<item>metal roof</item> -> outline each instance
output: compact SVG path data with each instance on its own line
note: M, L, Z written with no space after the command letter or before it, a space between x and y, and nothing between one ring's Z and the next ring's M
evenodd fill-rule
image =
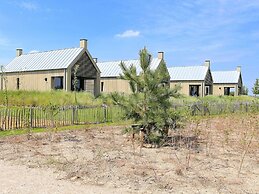
M215 71L211 72L212 74L213 82L217 84L220 83L238 83L240 75L240 72L238 71Z
M173 81L179 81L196 80L204 80L206 76L208 71L208 67L206 66L183 66L179 67L172 67L168 68L169 76L170 74L170 80Z
M122 75L122 71L119 65L122 62L120 61L112 61L108 62L98 62L97 65L99 68L101 72L101 77L116 77L120 76L121 73ZM136 67L138 75L141 71L140 62L139 60L123 60L124 64L128 67L129 67L132 65L134 65ZM161 59L155 58L153 58L151 62L151 69L156 69L159 65L161 61Z
M74 62L75 59L82 53L84 49L82 48L70 48L66 49L56 50L41 52L25 54L22 55L14 58L10 63L5 66L5 72L18 72L29 71L46 70L61 69L65 69Z

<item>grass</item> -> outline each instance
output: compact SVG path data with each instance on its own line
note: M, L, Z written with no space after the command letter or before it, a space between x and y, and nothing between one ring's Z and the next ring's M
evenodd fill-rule
M101 98L96 99L92 94L85 92L77 92L76 96L77 98L77 104L75 101L75 93L71 92L61 91L50 91L45 92L35 91L24 91L18 90L20 91L8 91L8 97L9 105L12 106L44 106L55 105L62 106L79 104L80 105L100 105L103 103L103 99ZM2 106L5 101L5 95L4 91L0 91L0 102Z
M240 96L214 96L211 95L203 97L198 97L182 96L181 98L173 99L172 99L174 103L179 104L189 104L197 102L208 102L213 103L213 102L217 103L226 102L224 103L239 102L255 102L259 103L259 98L257 98L253 96L242 95Z
M86 92L77 92L76 94L77 100L76 104L75 97L75 92L68 92L60 90L55 90L43 92L37 91L24 91L20 90L18 91L8 91L8 100L10 106L43 106L56 105L61 106L74 105L78 104L79 105L86 105L91 106L104 104L112 104L112 101L108 94L103 94L96 98L91 94ZM259 98L257 98L250 96L236 96L238 97L230 96L207 96L203 98L196 97L182 96L181 98L173 99L171 100L176 104L189 104L200 101L205 102L259 102ZM4 105L5 99L5 95L4 91L0 91L0 105Z
M126 121L110 122L106 123L96 124L75 125L71 126L65 126L53 128L35 128L31 129L31 128L24 129L8 130L4 131L0 131L0 138L6 137L9 136L21 135L28 134L28 132L33 133L39 133L50 132L54 131L55 128L55 132L61 131L72 130L76 130L91 129L106 126L126 126L131 124L133 122L128 120Z

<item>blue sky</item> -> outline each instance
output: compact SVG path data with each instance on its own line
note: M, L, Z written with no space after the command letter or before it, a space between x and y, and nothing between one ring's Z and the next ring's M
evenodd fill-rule
M211 59L211 70L235 70L236 66L241 65L244 84L251 90L256 78L259 78L259 0L122 0L75 0L71 1L65 0L61 1L45 0L0 0L0 65L8 64L14 57L16 48L23 48L24 52L52 50L63 48L78 47L80 38L88 38L88 48L93 57L97 57L99 61L130 59L138 59L138 51L146 45L150 53L156 56L158 51L164 51L166 61L168 66L196 65L202 64L207 59Z

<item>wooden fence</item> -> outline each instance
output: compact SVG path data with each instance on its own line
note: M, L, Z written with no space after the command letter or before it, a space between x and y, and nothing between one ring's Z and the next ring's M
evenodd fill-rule
M29 128L40 128L62 126L79 124L96 123L115 122L121 120L124 112L120 107L116 106L109 106L103 105L105 106L86 107L88 106L73 106L61 107L55 106L47 107L14 107L8 108L4 107L0 107L0 130L16 129ZM235 102L231 103L221 102L223 103L215 102L197 102L190 104L177 104L173 106L173 109L177 111L181 111L193 116L196 115L215 115L231 113L246 112L259 112L259 102Z
M90 107L82 106L77 106L59 107L53 106L45 108L41 107L24 107L0 108L0 130L14 129L29 128L37 128L52 127L79 124L96 123L113 122L121 120L122 110L121 108L114 106L113 107L103 106Z

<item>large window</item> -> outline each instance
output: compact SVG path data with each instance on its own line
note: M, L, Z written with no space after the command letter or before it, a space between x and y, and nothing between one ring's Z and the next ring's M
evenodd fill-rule
M228 87L224 87L224 95L230 95L230 88Z
M189 95L192 96L199 96L199 89L200 85L190 85L189 88Z
M63 89L63 76L58 76L60 77L52 77L52 85L53 89Z

